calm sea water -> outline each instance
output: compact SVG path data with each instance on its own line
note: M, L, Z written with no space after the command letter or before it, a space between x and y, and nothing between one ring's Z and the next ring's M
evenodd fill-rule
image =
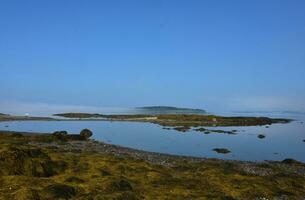
M84 121L28 121L0 122L0 130L35 132L53 132L59 130L66 130L71 133L79 133L81 129L88 128L94 132L94 139L108 143L147 151L164 153L189 156L243 160L261 161L266 160L281 160L287 158L292 158L305 162L305 142L302 141L305 139L305 123L300 123L305 121L305 115L284 115L264 114L264 116L293 118L297 120L287 124L277 124L271 125L268 129L264 126L238 127L219 127L211 128L207 127L208 129L227 130L238 130L236 135L213 133L207 135L200 132L192 131L184 133L173 130L164 130L161 126L149 123L129 122ZM228 154L219 154L213 151L214 148L226 148L232 152ZM263 139L257 138L257 134L263 134L267 137ZM263 114L254 114L258 116Z

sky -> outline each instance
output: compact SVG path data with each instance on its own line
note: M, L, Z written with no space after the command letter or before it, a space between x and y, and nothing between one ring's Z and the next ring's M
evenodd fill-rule
M25 112L32 109L61 108L87 108L112 107L111 108L157 105L165 105L198 108L214 111L260 110L279 111L284 110L305 111L305 0L207 0L203 1L199 0L91 0L87 1L73 0L1 0L0 8L0 112L12 112L19 109Z

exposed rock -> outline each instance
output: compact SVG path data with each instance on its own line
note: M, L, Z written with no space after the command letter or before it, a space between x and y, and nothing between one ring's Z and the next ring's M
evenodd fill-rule
M198 128L196 129L195 130L195 131L202 132L204 132L208 130L204 128Z
M68 134L67 131L56 131L51 135L54 135L52 136L58 140L65 141L67 137Z
M83 129L80 133L80 137L86 140L90 138L93 134L92 131L91 131L88 129Z
M195 131L202 132L204 132L204 134L217 133L232 134L236 134L237 132L237 130L228 131L222 130L217 130L202 128L198 128L196 129L195 130Z
M260 139L264 139L266 136L262 134L259 134L257 137Z
M180 126L182 127L178 127L172 128L175 130L181 132L186 132L191 128L187 126Z
M55 131L53 134L54 136L59 135L64 135L64 136L68 134L68 132L66 131Z
M215 148L212 150L218 153L225 154L227 154L231 152L231 151L225 148Z

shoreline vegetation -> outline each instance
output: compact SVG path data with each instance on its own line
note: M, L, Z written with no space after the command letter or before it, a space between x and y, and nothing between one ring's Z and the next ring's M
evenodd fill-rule
M251 199L301 199L305 197L305 164L299 162L292 159L286 159L280 162L273 161L259 162L232 161L226 160L176 156L142 151L99 142L89 139L92 134L90 130L84 130L79 134L69 134L65 131L59 131L49 134L0 131L0 196L4 199L27 199L31 200L42 199L131 199ZM214 149L222 152L226 149Z

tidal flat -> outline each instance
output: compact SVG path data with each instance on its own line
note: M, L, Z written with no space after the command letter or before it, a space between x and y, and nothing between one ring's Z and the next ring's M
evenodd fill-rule
M265 199L303 199L305 195L305 165L292 159L287 159L280 162L249 162L176 156L141 151L103 143L76 135L67 135L63 133L64 137L58 137L58 132L54 134L45 134L1 131L0 136L0 199L114 199Z

